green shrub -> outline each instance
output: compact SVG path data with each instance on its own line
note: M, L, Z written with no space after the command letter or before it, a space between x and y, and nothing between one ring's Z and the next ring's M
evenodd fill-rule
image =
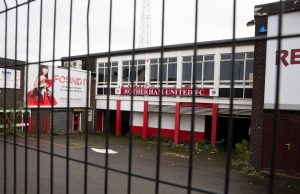
M232 161L232 165L233 169L238 171L245 175L252 176L259 176L259 174L250 163L250 157L251 153L249 150L249 146L248 141L243 139L241 143L237 143L235 146L235 150L234 150L236 155L235 159Z

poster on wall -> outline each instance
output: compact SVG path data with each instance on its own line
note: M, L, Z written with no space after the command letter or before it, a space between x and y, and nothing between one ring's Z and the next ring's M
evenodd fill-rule
M68 80L70 80L69 89L69 107L86 107L87 102L89 107L89 97L87 100L88 85L88 81L90 84L90 80L88 80L88 76L87 71L71 69L70 72L70 79L68 79L68 69L56 67L54 69L54 76L52 76L52 66L40 65L40 69L38 65L30 65L28 70L29 74L28 79L28 89L27 98L29 107L38 107L38 104L41 108L52 107L52 103L55 108L66 108L68 105Z
M277 77L276 73L277 71L276 56L278 53L280 60L280 85L279 104L279 108L283 110L300 110L300 91L299 87L300 79L300 37L290 38L282 39L281 44L281 49L282 50L278 51L278 40L267 40L266 65L265 84L264 109L274 109L275 102L276 82ZM300 19L300 12L294 12L292 13L287 13L283 15L282 35L300 34L300 25L297 23ZM268 16L268 36L278 36L278 15Z
M20 89L20 80L21 74L20 70L16 70L16 71L12 69L6 69L6 88L10 89L14 89L16 84L16 88L16 89ZM4 88L5 86L5 70L4 68L0 68L0 88ZM16 83L15 82L15 71L16 73Z

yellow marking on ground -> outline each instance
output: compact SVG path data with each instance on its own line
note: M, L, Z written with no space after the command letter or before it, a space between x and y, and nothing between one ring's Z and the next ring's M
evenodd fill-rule
M69 148L73 149L77 148L81 148L84 146L81 146L77 143L71 143L69 144L73 144L76 146L69 146ZM57 146L66 148L67 146L63 144L56 143L52 142L54 143L52 144ZM44 140L40 140L40 142L47 143L47 144L51 144L51 142L49 141ZM28 140L32 140L33 141L37 139L33 138L28 138Z

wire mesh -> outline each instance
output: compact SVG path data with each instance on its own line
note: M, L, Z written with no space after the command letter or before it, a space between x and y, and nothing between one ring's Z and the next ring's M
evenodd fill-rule
M135 105L135 96L133 90L130 94L130 124L128 140L128 170L122 170L115 168L109 166L110 131L106 129L111 129L110 117L112 116L110 103L111 97L110 79L107 80L105 118L104 125L106 130L104 130L105 140L105 151L104 165L93 163L89 161L89 141L88 120L90 88L93 86L88 82L87 87L85 107L84 154L84 159L80 160L70 156L70 135L71 103L70 105L71 60L78 58L86 58L87 62L86 66L91 66L91 60L98 56L107 57L108 75L111 75L112 57L120 55L120 52L112 51L112 32L113 0L109 0L109 6L108 35L107 39L108 51L100 55L90 53L90 0L87 1L86 18L86 55L79 57L75 57L71 56L72 46L72 24L75 22L73 18L73 1L70 0L68 43L68 56L63 60L67 61L67 87L66 126L65 132L66 138L66 154L59 154L54 152L55 122L54 116L56 109L54 105L54 101L51 101L50 112L51 110L50 147L50 151L46 151L42 149L40 144L41 140L40 135L42 131L41 126L42 107L40 107L41 96L38 97L36 120L36 147L29 146L28 141L29 135L28 130L29 116L28 97L24 97L24 116L23 120L26 124L24 127L25 136L23 145L17 141L17 94L15 88L13 95L14 99L13 108L14 115L13 132L13 141L7 139L6 129L8 128L7 124L7 88L6 81L4 81L3 96L3 136L0 140L3 144L3 185L1 185L4 194L8 193L7 188L8 184L7 179L8 174L7 167L8 162L7 155L7 145L13 145L13 193L17 193L18 182L17 163L19 156L17 153L17 148L24 148L24 193L28 193L28 180L29 176L28 167L29 163L28 150L33 151L37 153L36 162L36 193L44 193L41 189L41 153L50 156L50 194L54 193L55 181L55 172L54 158L65 159L65 193L70 193L70 161L84 166L83 181L83 192L88 193L88 182L89 174L88 168L96 168L104 170L104 191L99 191L99 193L109 193L109 172L113 172L118 174L127 176L127 194L132 193L132 178L138 178L155 184L155 193L160 193L160 185L162 184L178 188L185 189L188 194L193 192L210 193L218 193L204 188L198 188L193 186L193 167L195 127L195 117L196 99L200 97L195 96L197 66L193 65L191 102L191 117L188 169L186 184L181 184L161 179L161 156L163 100L164 95L160 92L158 96L158 120L156 156L155 177L135 173L132 171L133 139L133 121ZM52 1L54 5L53 14L53 28L48 30L53 31L52 60L42 60L42 49L43 13L47 8L43 6L43 0L40 0L39 15L39 33L34 35L38 36L38 61L29 61L30 23L33 18L30 17L31 9L31 4L38 0L30 0L20 3L16 0L14 6L8 7L6 1L2 0L5 7L0 14L5 16L5 22L0 24L5 28L4 57L4 80L7 80L7 57L8 45L11 44L8 39L8 12L15 10L15 61L13 67L16 73L18 67L25 67L25 95L29 92L27 82L30 75L28 70L30 65L38 64L38 77L42 76L40 70L43 63L51 63L52 69L52 80L55 80L55 64L63 61L55 57L57 42L56 38L57 26L57 13L58 5L57 0ZM234 129L233 117L234 113L234 92L235 84L234 80L235 70L234 65L236 57L236 48L237 44L246 43L253 43L271 40L277 40L277 50L280 51L282 46L281 40L299 37L299 34L287 35L282 35L282 18L285 2L279 1L278 36L262 36L247 38L237 38L236 35L236 0L232 0L232 5L233 9L232 16L232 38L221 43L231 45L232 62L230 68L230 78L229 117L226 152L226 170L224 180L224 194L230 193L230 179L232 156L232 145ZM131 63L130 67L132 72L136 69L136 56L138 53L159 52L159 89L162 91L164 87L163 82L163 74L165 51L173 47L165 45L165 13L166 5L165 0L161 1L162 5L161 16L161 39L160 46L151 48L136 49L136 46L137 0L133 0L133 22L132 49L121 54L131 54ZM276 78L276 93L272 139L272 151L268 189L268 193L274 193L274 181L276 154L276 140L280 114L279 104L280 84L280 66L277 65ZM26 56L25 64L18 64L18 24L19 16L18 12L19 8L27 6L26 21ZM193 64L197 64L197 51L200 46L206 46L198 42L198 9L199 5L198 0L195 0L194 13L194 43L183 46L184 47L193 49ZM132 91L135 83L134 77L130 75L130 84ZM38 91L42 90L41 85L41 80L37 78L38 82ZM53 100L56 92L54 86L51 94ZM280 55L276 56L276 64L280 63ZM91 76L88 71L85 73L88 81ZM217 46L220 42L212 42L208 44ZM16 89L16 80L13 85ZM15 73L15 80L17 79L17 74Z

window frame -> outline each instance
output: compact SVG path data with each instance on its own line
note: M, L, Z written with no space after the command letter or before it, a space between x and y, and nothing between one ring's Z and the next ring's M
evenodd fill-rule
M201 79L197 80L196 79L196 84L199 85L210 85L210 86L214 85L214 80L215 62L215 54L206 54L204 55L197 55L196 58L196 64L200 66L201 64ZM183 79L183 69L181 74L182 78L182 83L183 85L187 84L191 84L193 81L194 59L193 61L193 57L195 56L182 56L182 66L184 70L184 64L190 63L191 65L191 70L190 81L187 81ZM205 68L207 65L207 63L211 63L212 62L213 64L213 79L209 80L204 80L205 76L204 71L205 73ZM188 57L190 58L190 60L186 60L183 58ZM206 57L212 57L212 59L206 59Z

